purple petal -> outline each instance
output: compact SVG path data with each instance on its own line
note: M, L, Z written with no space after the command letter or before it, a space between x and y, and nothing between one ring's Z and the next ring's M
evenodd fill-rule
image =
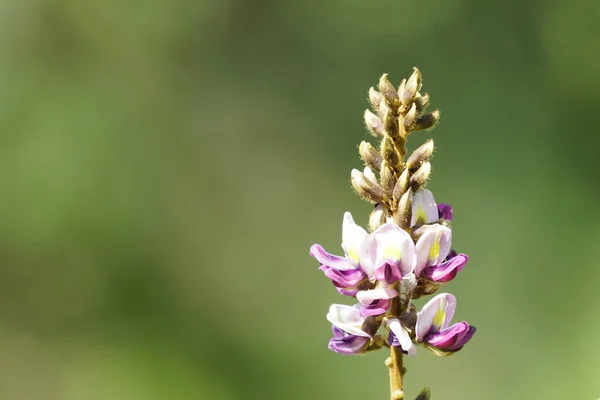
M440 264L428 267L422 270L421 276L435 282L449 282L461 271L468 260L467 254L460 254Z
M328 348L331 350L340 354L348 355L357 354L363 350L370 339L367 337L363 337L349 334L346 332L332 325L333 337L329 342Z
M350 288L354 287L366 276L364 272L358 269L348 270L340 270L332 268L326 265L322 265L319 269L324 272L325 276L332 280L336 286L346 288Z
M426 342L433 346L445 351L458 351L471 339L476 331L476 328L468 325L464 320L463 322L457 323L436 333L429 334L426 338Z
M453 249L451 249L448 255L444 261L447 261L451 259L452 258L456 257L459 254Z
M386 299L380 299L375 301L370 304L361 307L360 312L362 316L376 316L384 314L388 310L390 303L390 301Z
M380 281L383 281L389 284L393 284L401 280L403 276L399 266L392 263L385 262L375 270L375 278Z
M448 204L447 204L442 203L437 205L438 208L439 218L447 220L452 221L453 217L453 211L452 207Z
M310 249L310 255L316 259L320 263L325 266L338 270L352 270L356 269L352 262L347 258L334 255L326 252L322 246L318 244L313 244Z

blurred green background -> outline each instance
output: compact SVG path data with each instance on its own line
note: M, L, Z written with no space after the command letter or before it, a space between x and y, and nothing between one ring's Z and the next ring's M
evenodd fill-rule
M389 1L148 0L144 1L38 0L1 0L0 11L0 400L261 399L388 399L386 351L348 358L326 350L331 328L324 318L330 303L350 300L338 295L307 253L315 241L340 254L342 212L348 210L364 225L371 207L351 193L349 171L360 166L356 146L368 136L362 122L368 91L385 71L396 85L418 65L434 107L443 111L437 130L413 135L411 148L432 136L437 144L431 187L438 201L451 203L455 209L454 244L471 259L457 280L444 288L458 297L457 320L465 319L479 328L474 340L456 356L440 360L423 350L407 363L406 390L411 400L425 384L431 386L433 399L597 399L600 395L600 295L597 289L600 224L598 209L600 98L600 2L439 0Z

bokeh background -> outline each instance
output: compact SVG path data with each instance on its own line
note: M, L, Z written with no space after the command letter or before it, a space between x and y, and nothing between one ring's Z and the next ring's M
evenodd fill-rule
M407 362L406 390L411 400L425 384L431 386L433 399L592 399L600 397L600 296L598 289L600 142L600 2L590 0L540 1L423 0L407 1L117 0L1 0L0 15L0 400L296 399L388 399L386 351L348 358L327 351L330 328L324 317L330 303L349 300L338 295L308 255L308 247L317 241L332 251L339 249L342 213L349 209L360 224L366 224L370 207L351 192L348 172L359 164L356 145L369 138L361 121L369 89L385 71L396 84L418 65L434 107L442 109L442 122L434 131L414 134L412 148L431 136L437 144L431 188L439 201L455 206L454 244L471 257L466 269L446 289L458 297L457 317L478 326L476 338L458 355L441 360L424 351Z

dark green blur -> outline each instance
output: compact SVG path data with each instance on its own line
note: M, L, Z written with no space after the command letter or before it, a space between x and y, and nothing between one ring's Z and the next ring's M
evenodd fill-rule
M600 3L591 0L555 1L425 0L421 1L113 0L3 0L0 9L0 400L387 399L386 350L360 357L344 357L327 351L330 328L324 317L330 304L350 300L338 295L307 253L315 241L340 254L342 212L349 210L365 226L370 207L351 192L350 169L360 166L356 146L368 136L362 122L368 91L385 71L396 85L418 65L433 107L442 109L441 122L433 132L417 132L409 141L411 149L433 136L437 144L430 187L439 201L454 205L454 247L471 258L457 280L443 288L458 297L456 320L466 320L479 330L464 351L441 360L420 349L418 357L407 361L406 390L411 400L428 384L434 400L495 399L597 399L600 395L599 245L600 123Z

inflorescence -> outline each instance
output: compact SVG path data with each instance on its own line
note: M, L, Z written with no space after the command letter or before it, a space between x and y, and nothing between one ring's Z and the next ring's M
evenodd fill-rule
M319 269L330 279L339 293L356 299L358 304L352 305L332 304L326 317L332 325L333 337L329 343L329 349L342 354L359 354L385 347L394 348L410 356L416 355L416 345L422 346L440 356L451 354L461 349L474 335L475 328L463 321L450 325L456 306L456 298L450 293L437 294L418 311L412 303L413 299L435 294L439 288L455 278L465 265L469 257L451 250L453 210L448 204L437 204L431 191L425 188L431 174L430 160L434 149L434 143L430 138L406 159L406 140L411 132L433 128L440 118L439 110L426 113L430 95L420 93L422 76L416 67L410 78L402 81L397 91L384 73L379 82L377 90L370 88L369 96L373 111L366 110L364 119L369 132L380 140L379 150L364 140L359 147L359 153L366 166L363 171L352 169L351 182L356 194L375 205L369 219L369 232L356 224L349 211L344 214L342 225L342 245L344 256L331 255L316 243L309 252L321 265Z

